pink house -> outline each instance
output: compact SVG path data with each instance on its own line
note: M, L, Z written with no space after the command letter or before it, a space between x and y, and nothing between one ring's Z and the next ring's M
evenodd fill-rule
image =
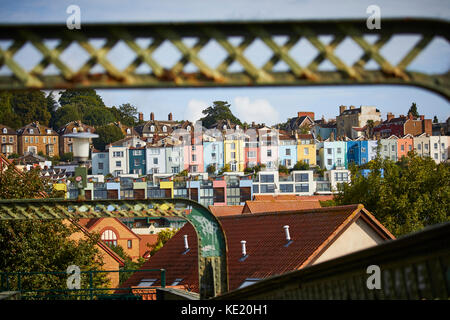
M226 195L227 188L227 184L224 176L220 176L222 177L216 177L213 181L213 185L214 205L217 206L222 206L227 204L226 200L227 198L227 193Z
M184 145L183 149L184 169L191 173L203 172L204 165L203 156L203 152L202 135L195 137L193 133L191 133L191 138L190 143Z

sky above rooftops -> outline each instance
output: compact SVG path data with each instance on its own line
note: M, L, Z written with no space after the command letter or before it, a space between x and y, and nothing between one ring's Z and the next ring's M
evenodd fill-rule
M195 120L202 116L201 111L217 100L229 101L233 113L244 121L265 123L269 125L285 121L290 117L295 117L298 111L314 111L316 118L332 118L338 114L339 105L371 105L379 108L384 119L389 111L396 115L406 114L412 102L416 102L420 113L431 119L436 114L440 121L445 121L450 114L450 104L444 98L423 89L403 86L354 86L328 87L265 88L171 89L169 94L168 90L145 89L97 90L108 106L130 103L136 105L147 120L154 111L156 120L166 120L169 112L173 113L174 120ZM381 18L398 17L423 17L450 20L450 3L446 0L431 0L389 1L385 0L335 1L288 0L266 1L241 0L237 1L195 0L133 1L133 5L126 1L106 0L55 1L45 0L4 1L0 0L0 23L65 23L68 16L66 10L69 5L76 4L81 8L81 23L108 22L195 21L240 20L295 20L318 19L367 18L366 8L374 3L381 8ZM434 39L430 45L410 66L411 70L426 72L440 72L450 70L450 45L441 39ZM401 36L395 44L388 43L381 51L395 64L416 43L406 36ZM257 65L266 61L270 52L262 43L256 42L245 51ZM347 63L351 63L360 57L361 50L349 41L344 41L335 51L346 53ZM170 44L164 45L154 54L163 58L162 62L169 66L179 59L179 55ZM301 42L291 52L302 50L304 61L300 60L302 65L313 58L317 52L306 42ZM26 46L14 56L30 61L30 66L40 60L35 49ZM200 52L200 57L206 61L217 58L219 62L225 57L213 46L207 47ZM87 55L74 49L68 52L68 57L77 65L84 62ZM120 61L125 49L119 47L108 56L119 65L126 66L129 61ZM320 39L325 42L330 40Z

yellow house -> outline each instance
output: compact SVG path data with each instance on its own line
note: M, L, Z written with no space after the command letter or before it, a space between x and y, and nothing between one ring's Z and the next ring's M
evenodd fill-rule
M64 197L66 200L68 196L67 189L67 185L64 183L54 183L53 185L53 189L56 191L64 191Z
M315 145L313 136L310 134L298 134L297 137L297 161L302 161L309 164L310 166L316 165L316 145Z
M228 164L232 172L243 172L245 164L245 153L244 149L245 143L243 138L241 138L237 135L230 135L225 138L224 143L224 165Z
M169 197L173 198L174 191L173 190L173 181L160 181L160 189L163 189L170 190L170 192L171 196Z

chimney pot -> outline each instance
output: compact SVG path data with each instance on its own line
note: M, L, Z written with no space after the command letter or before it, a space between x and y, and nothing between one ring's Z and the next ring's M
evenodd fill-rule
M141 112L139 112L139 121L143 121L143 113Z
M150 120L153 121L154 121L154 114L152 111L150 114Z
M168 116L168 120L171 121L172 121L172 113L169 113Z
M346 110L346 106L343 106L343 105L339 107L340 114L344 113L342 112Z
M289 231L289 225L285 225L284 227L283 225L284 231L285 229L286 241L288 241L288 243L291 239Z
M184 247L186 250L189 249L188 240L188 235L184 235Z
M246 241L244 240L241 241L242 251L242 256L245 256L246 254Z

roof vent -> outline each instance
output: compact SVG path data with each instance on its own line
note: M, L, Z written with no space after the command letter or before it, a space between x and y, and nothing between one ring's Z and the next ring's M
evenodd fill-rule
M242 255L240 259L238 260L240 261L244 261L248 256L246 250L246 242L247 241L243 240L241 242L242 251Z
M185 249L183 253L181 254L185 254L190 251L189 245L188 242L188 235L184 235L184 249Z
M285 231L286 241L287 241L285 245L285 247L289 246L293 241L291 239L289 229L289 225L287 225L283 226L283 227Z

